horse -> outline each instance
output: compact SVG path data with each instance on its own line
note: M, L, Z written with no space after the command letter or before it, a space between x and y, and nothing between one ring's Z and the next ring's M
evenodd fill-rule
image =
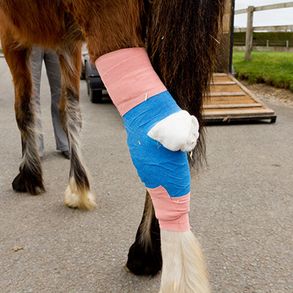
M91 210L97 205L91 190L86 168L82 158L79 139L82 124L79 103L79 79L81 67L81 45L86 41L92 62L106 54L120 49L140 47L145 48L155 71L163 82L180 108L186 110L198 119L200 136L196 148L188 154L190 165L199 165L205 161L205 146L202 113L202 102L207 93L216 58L216 53L225 0L114 0L110 1L106 0L0 0L0 34L3 51L12 75L15 91L15 112L17 124L21 135L22 149L22 159L18 174L11 183L15 192L26 192L37 196L45 191L40 160L37 149L34 106L32 99L33 91L30 67L30 54L32 46L36 45L55 50L59 56L62 78L62 92L60 104L60 114L63 126L69 140L71 159L68 185L65 191L65 205L70 207ZM172 275L172 252L164 251L162 260L160 229L151 197L147 190L143 215L133 244L129 250L126 267L133 273L139 275L156 275L164 265L163 273L172 281L161 283L160 292L209 292L204 267L202 274L192 280L188 271L193 271L193 267L180 267L177 272L180 280L176 283ZM178 237L176 233L171 238L165 239L163 245L176 241ZM190 254L180 256L184 264L184 258L190 258ZM201 261L202 256L198 255L197 259Z

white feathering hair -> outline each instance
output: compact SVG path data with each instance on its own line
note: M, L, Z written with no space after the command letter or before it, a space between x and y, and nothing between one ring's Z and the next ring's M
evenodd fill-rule
M202 252L199 243L191 231L183 232L177 232L161 230L161 241L163 264L160 293L211 293L210 289L207 270Z

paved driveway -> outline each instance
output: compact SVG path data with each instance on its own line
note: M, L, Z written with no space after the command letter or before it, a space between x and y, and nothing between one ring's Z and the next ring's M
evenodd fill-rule
M158 292L159 276L152 279L133 276L123 269L129 247L133 241L143 208L144 191L131 164L125 141L125 134L119 116L111 104L95 105L89 102L84 81L81 86L81 102L84 121L83 125L82 140L85 160L92 175L92 187L98 198L98 208L91 213L66 208L63 204L63 195L67 182L69 163L56 153L50 116L50 103L48 85L44 77L42 86L42 117L46 148L46 154L43 162L44 176L47 192L41 196L34 197L24 194L16 194L11 189L11 182L16 174L20 160L20 140L13 113L13 92L10 75L4 60L0 58L0 267L0 293L32 292L41 293L128 293ZM292 224L293 166L293 108L271 104L279 116L276 125L263 124L228 126L215 126L207 128L207 149L209 166L192 179L192 191L191 223L204 248L209 268L214 293L274 293L293 292L292 274L293 268Z

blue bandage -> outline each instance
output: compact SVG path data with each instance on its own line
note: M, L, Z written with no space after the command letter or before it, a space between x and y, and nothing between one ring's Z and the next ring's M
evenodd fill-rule
M165 188L171 197L179 197L190 193L190 172L188 163L187 154L181 151L171 151L167 149L160 143L150 138L147 134L154 125L168 116L181 110L167 90L150 98L128 111L123 117L124 124L128 135L127 140L131 157L140 178L147 188L155 188L161 186Z

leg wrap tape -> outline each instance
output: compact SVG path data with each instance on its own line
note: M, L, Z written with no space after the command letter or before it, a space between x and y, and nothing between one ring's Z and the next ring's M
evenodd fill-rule
M96 62L97 68L114 103L121 115L127 132L127 141L131 157L141 180L149 191L153 201L157 217L159 220L161 228L173 231L186 231L190 229L188 219L190 192L190 172L186 153L179 151L171 151L165 148L162 144L148 136L148 132L159 122L165 118L181 110L167 90L155 72L152 67L145 49L141 48L133 48L129 49L124 49L107 54L99 58Z
M155 210L156 217L159 220L160 228L164 230L171 231L184 232L190 230L189 218L188 214L190 209L190 193L184 196L173 198L167 192L163 187L159 187L154 189L147 189L152 199Z
M131 48L112 52L102 56L95 63L104 83L113 102L121 115L122 116L137 105L143 102L148 98L167 90L166 88L153 69L148 56L144 48Z

